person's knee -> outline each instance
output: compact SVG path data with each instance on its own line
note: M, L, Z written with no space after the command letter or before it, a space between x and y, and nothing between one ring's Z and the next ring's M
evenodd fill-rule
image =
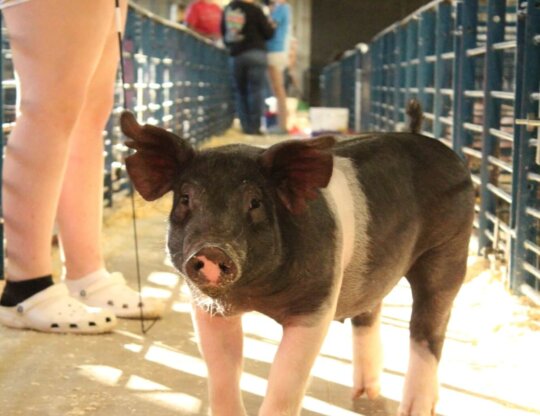
M41 126L51 126L61 134L64 133L69 134L73 128L82 110L85 98L85 90L81 88L67 88L59 86L46 93L39 94L30 92L22 95L19 106L19 110L21 114L26 120Z
M112 84L110 87L93 89L90 90L86 100L82 114L86 123L101 129L107 121L113 108L114 102L114 89Z

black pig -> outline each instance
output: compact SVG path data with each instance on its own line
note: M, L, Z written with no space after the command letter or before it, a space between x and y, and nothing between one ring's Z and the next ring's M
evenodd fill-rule
M175 267L186 276L194 301L193 313L202 354L208 366L210 401L213 415L246 415L238 385L242 366L242 340L241 313L255 310L266 314L283 325L283 336L270 373L268 387L259 416L298 415L310 372L332 319L352 318L354 338L354 396L377 397L382 363L379 328L381 300L404 275L410 283L414 300L410 326L410 358L399 415L433 416L437 395L437 370L452 303L464 278L473 217L474 195L469 172L458 156L439 141L411 133L375 133L336 143L333 137L285 141L266 149L238 144L198 152L177 135L151 125L139 126L132 114L125 112L120 119L123 131L130 139L126 144L137 151L126 159L128 172L138 192L147 200L155 200L171 190L174 194L167 245ZM412 126L419 126L421 110L414 106Z

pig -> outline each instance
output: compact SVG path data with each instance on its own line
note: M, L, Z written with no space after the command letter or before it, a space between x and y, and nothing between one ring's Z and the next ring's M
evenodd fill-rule
M136 151L126 159L127 170L137 191L149 202L173 191L167 245L172 263L185 277L193 298L193 318L201 353L208 367L209 404L213 415L246 416L239 385L242 368L242 314L251 311L262 312L283 326L283 335L269 373L267 391L259 410L259 416L299 415L311 370L332 320L351 319L353 335L353 399L366 395L371 399L379 395L382 364L380 328L382 300L403 276L410 282L413 298L410 326L410 353L399 416L433 416L438 394L437 371L452 303L464 279L474 212L474 193L469 171L459 157L440 141L420 135L421 108L413 103L409 108L412 132L388 133L364 133L353 139L339 140L332 136L282 141L266 149L238 144L198 151L176 134L152 125L140 126L130 112L121 114L121 128L128 139L126 145Z

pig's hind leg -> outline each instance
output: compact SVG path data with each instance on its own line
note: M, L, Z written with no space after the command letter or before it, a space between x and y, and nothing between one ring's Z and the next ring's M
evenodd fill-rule
M355 316L351 320L353 331L353 385L352 400L356 399L360 397L365 393L369 399L375 398L379 395L380 389L380 378L383 366L383 354L380 330L381 308L381 303L374 310Z
M406 276L411 285L413 300L413 306L410 325L410 349L409 364L404 385L403 397L399 410L399 416L431 416L435 414L435 406L438 396L438 386L437 371L453 302L465 277L469 235L457 237L445 244L430 250L422 255L415 263Z

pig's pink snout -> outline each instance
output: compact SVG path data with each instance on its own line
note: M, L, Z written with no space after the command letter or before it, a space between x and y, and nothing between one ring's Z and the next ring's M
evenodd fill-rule
M238 273L238 269L235 263L221 248L210 246L201 249L188 260L185 267L186 273L191 280L197 283L216 285L220 285L233 282L236 278Z

